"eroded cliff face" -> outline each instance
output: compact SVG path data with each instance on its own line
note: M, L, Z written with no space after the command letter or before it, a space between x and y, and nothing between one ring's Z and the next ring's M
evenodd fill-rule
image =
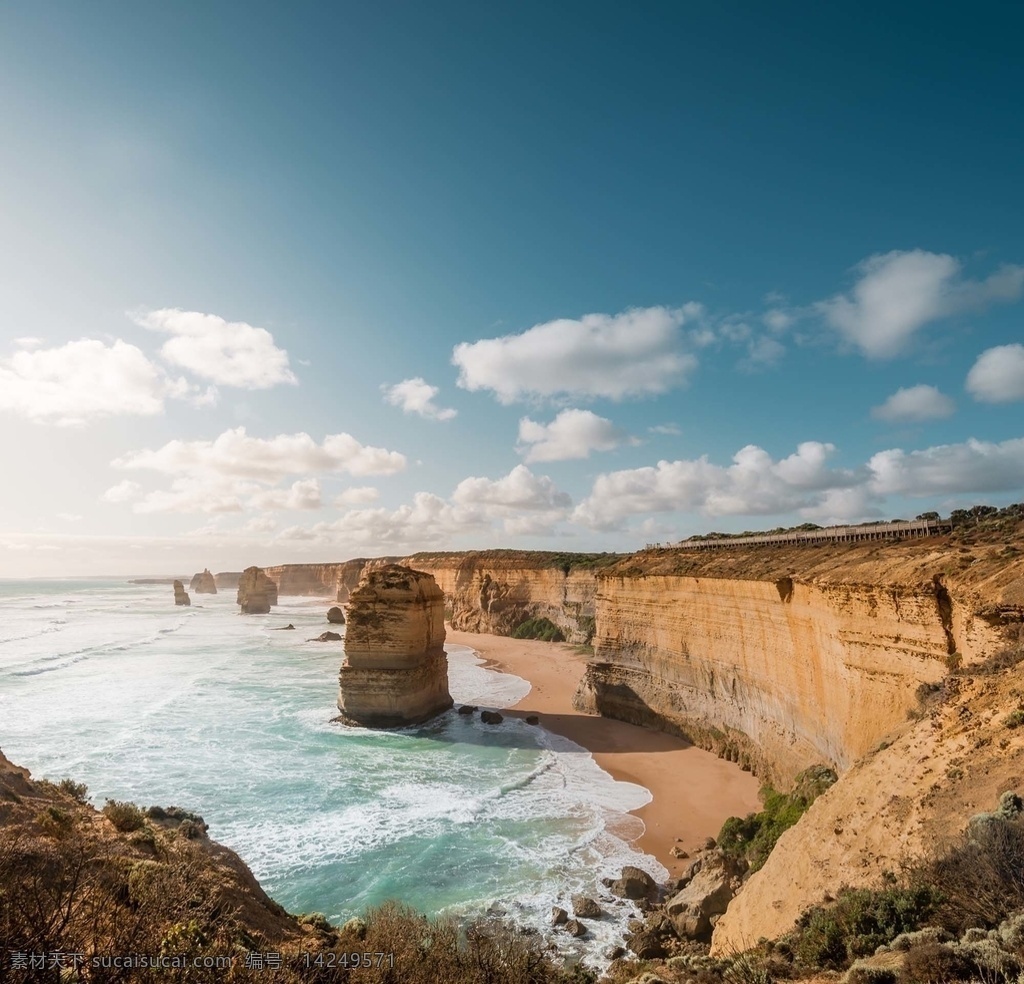
M323 596L347 602L347 598L338 598L339 585L346 580L351 588L358 584L360 574L367 561L360 559L342 563L304 564L290 564L273 566L264 568L267 575L277 584L280 595L307 596Z
M397 727L423 722L454 706L448 688L447 657L444 651L444 596L431 575L399 565L391 565L367 571L357 588L351 592L346 613L345 660L340 669L338 706L342 723L373 727Z
M1013 618L1024 572L1005 562L998 547L980 548L970 553L923 541L818 549L729 551L716 555L654 553L637 555L601 577L596 604L595 660L577 693L578 708L677 732L732 759L748 763L756 772L783 788L802 768L823 762L841 772L905 722L921 684L940 681L957 661L969 665L999 647L1003 622Z
M532 618L546 618L559 627L568 642L589 643L594 630L596 610L597 576L603 565L619 559L613 555L602 557L562 555L509 551L478 551L454 554L418 554L404 561L432 574L445 594L449 620L455 629L508 636L520 624Z

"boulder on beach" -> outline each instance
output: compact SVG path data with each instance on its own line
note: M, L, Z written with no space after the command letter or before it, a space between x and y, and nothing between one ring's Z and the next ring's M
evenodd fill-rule
M556 906L552 908L550 921L552 926L564 925L568 920L568 912L563 908Z
M539 725L539 717L536 715L529 715L524 719L528 725Z
M594 899L579 894L572 899L573 914L578 918L598 919L602 916L602 911L599 905Z
M184 588L182 581L178 580L174 580L173 584L174 598L176 606L191 606L190 597Z
M485 710L481 712L481 722L493 725L501 724L503 720L503 716L495 711Z
M479 709L474 705L461 705L458 709L457 714L465 716L471 716Z
M665 911L680 938L706 942L710 941L714 923L726 910L727 906L741 886L746 866L744 861L731 858L718 849L704 855L690 866L691 877L686 885L665 903Z
M587 935L588 931L586 927L577 919L572 919L565 923L565 929L570 935L576 938L581 938Z
M332 606L327 613L327 621L332 624L344 624L345 622L344 612L339 606Z
M648 899L657 894L657 884L649 874L641 869L627 864L621 871L620 878L612 882L609 886L612 892L618 896L634 900Z

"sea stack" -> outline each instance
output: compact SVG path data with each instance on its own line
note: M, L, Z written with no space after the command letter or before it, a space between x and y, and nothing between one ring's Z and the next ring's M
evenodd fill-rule
M207 568L203 572L195 574L191 580L189 590L199 594L217 594L217 589L214 576Z
M190 606L190 595L185 591L182 580L174 580L173 585L175 605L180 606Z
M246 569L242 574L239 581L236 600L244 614L268 614L272 605L276 605L278 600L276 583L259 567L254 566Z
M454 706L449 692L447 657L444 651L444 596L432 575L398 565L390 565L367 573L351 593L346 614L345 659L340 669L339 720L344 723L368 727L390 728L422 723Z

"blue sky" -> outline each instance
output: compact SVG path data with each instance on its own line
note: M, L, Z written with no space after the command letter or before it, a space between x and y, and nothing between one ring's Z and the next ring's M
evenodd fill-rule
M1020 37L1024 14L1007 4L646 4L198 4L55 3L0 6L0 452L8 467L0 529L0 575L180 570L473 546L623 550L696 532L913 515L926 509L1024 499L1024 263Z

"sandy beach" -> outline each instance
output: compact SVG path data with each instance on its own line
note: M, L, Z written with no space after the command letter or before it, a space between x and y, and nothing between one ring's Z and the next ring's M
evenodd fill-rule
M676 737L597 716L582 714L572 708L572 698L584 671L587 659L568 644L542 642L448 630L447 641L474 649L496 669L515 674L531 682L531 693L507 712L522 716L538 714L544 727L590 750L598 764L616 779L640 784L652 792L653 800L635 813L645 824L645 831L636 841L641 850L656 857L674 876L688 863L671 855L671 849L678 845L691 854L707 836L716 836L725 818L759 809L758 780L738 767Z

